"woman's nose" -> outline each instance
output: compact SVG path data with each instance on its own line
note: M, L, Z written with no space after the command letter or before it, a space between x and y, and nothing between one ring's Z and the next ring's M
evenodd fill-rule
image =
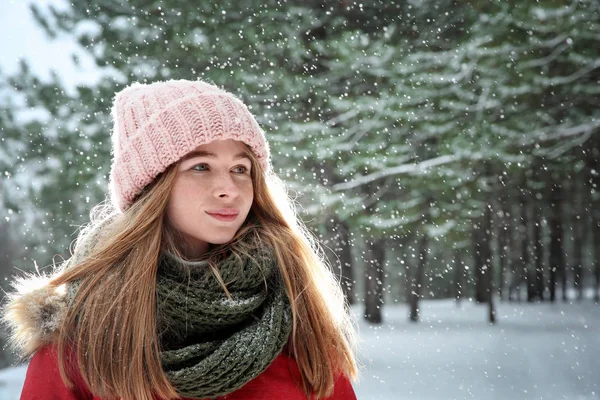
M236 198L239 194L239 190L233 178L229 172L224 174L220 174L215 177L214 189L214 195L221 198L225 197L229 197Z

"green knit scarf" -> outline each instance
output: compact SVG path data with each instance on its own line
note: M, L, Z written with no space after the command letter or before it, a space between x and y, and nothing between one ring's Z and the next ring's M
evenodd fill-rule
M250 256L228 255L218 265L218 270L232 298L228 298L206 261L191 262L183 260L170 253L163 253L159 263L157 283L157 326L163 368L170 381L182 397L212 398L230 393L241 387L264 371L282 350L288 339L292 323L290 305L272 249L259 245Z

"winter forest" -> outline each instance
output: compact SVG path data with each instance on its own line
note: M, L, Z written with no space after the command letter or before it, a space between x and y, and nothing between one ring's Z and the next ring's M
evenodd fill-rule
M67 84L68 76L56 69L50 77L40 77L27 60L11 61L18 67L9 73L0 68L0 272L4 291L15 273L51 267L53 262L68 257L79 226L89 221L90 208L105 199L110 163L110 105L114 92L131 82L177 78L206 79L237 94L253 111L270 141L275 170L286 183L303 220L316 236L338 277L365 340L363 380L356 387L360 399L478 398L507 399L599 399L600 305L600 2L593 0L524 0L288 1L72 0L68 2L31 2L29 13L48 38L67 37L82 50L70 58L76 67L84 57L93 60L96 78L76 85ZM8 351L0 359L0 368L14 361Z

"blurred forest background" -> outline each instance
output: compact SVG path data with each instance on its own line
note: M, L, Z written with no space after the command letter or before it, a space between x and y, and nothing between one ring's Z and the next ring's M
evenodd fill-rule
M53 257L67 257L78 226L88 221L90 208L105 198L110 162L111 101L114 93L130 82L185 78L209 80L238 95L251 109L267 133L272 149L274 167L297 197L301 215L311 229L318 234L351 304L364 304L364 318L372 324L385 323L382 310L388 303L410 303L410 319L418 322L420 298L469 298L488 306L490 322L495 318L493 301L573 301L600 302L600 4L597 0L483 1L424 0L420 1L252 1L190 2L179 0L118 1L114 0L71 0L71 7L63 10L41 4L31 8L40 26L51 37L60 32L70 34L93 57L103 78L68 91L59 73L44 81L23 61L17 74L0 73L0 272L4 290L14 272L52 265Z

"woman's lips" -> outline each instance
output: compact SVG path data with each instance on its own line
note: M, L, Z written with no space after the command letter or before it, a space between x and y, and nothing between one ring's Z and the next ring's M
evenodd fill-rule
M231 210L225 209L223 210L219 210L208 212L206 213L209 215L214 218L218 220L227 222L231 222L237 219L238 214L239 216L239 211L235 210Z

